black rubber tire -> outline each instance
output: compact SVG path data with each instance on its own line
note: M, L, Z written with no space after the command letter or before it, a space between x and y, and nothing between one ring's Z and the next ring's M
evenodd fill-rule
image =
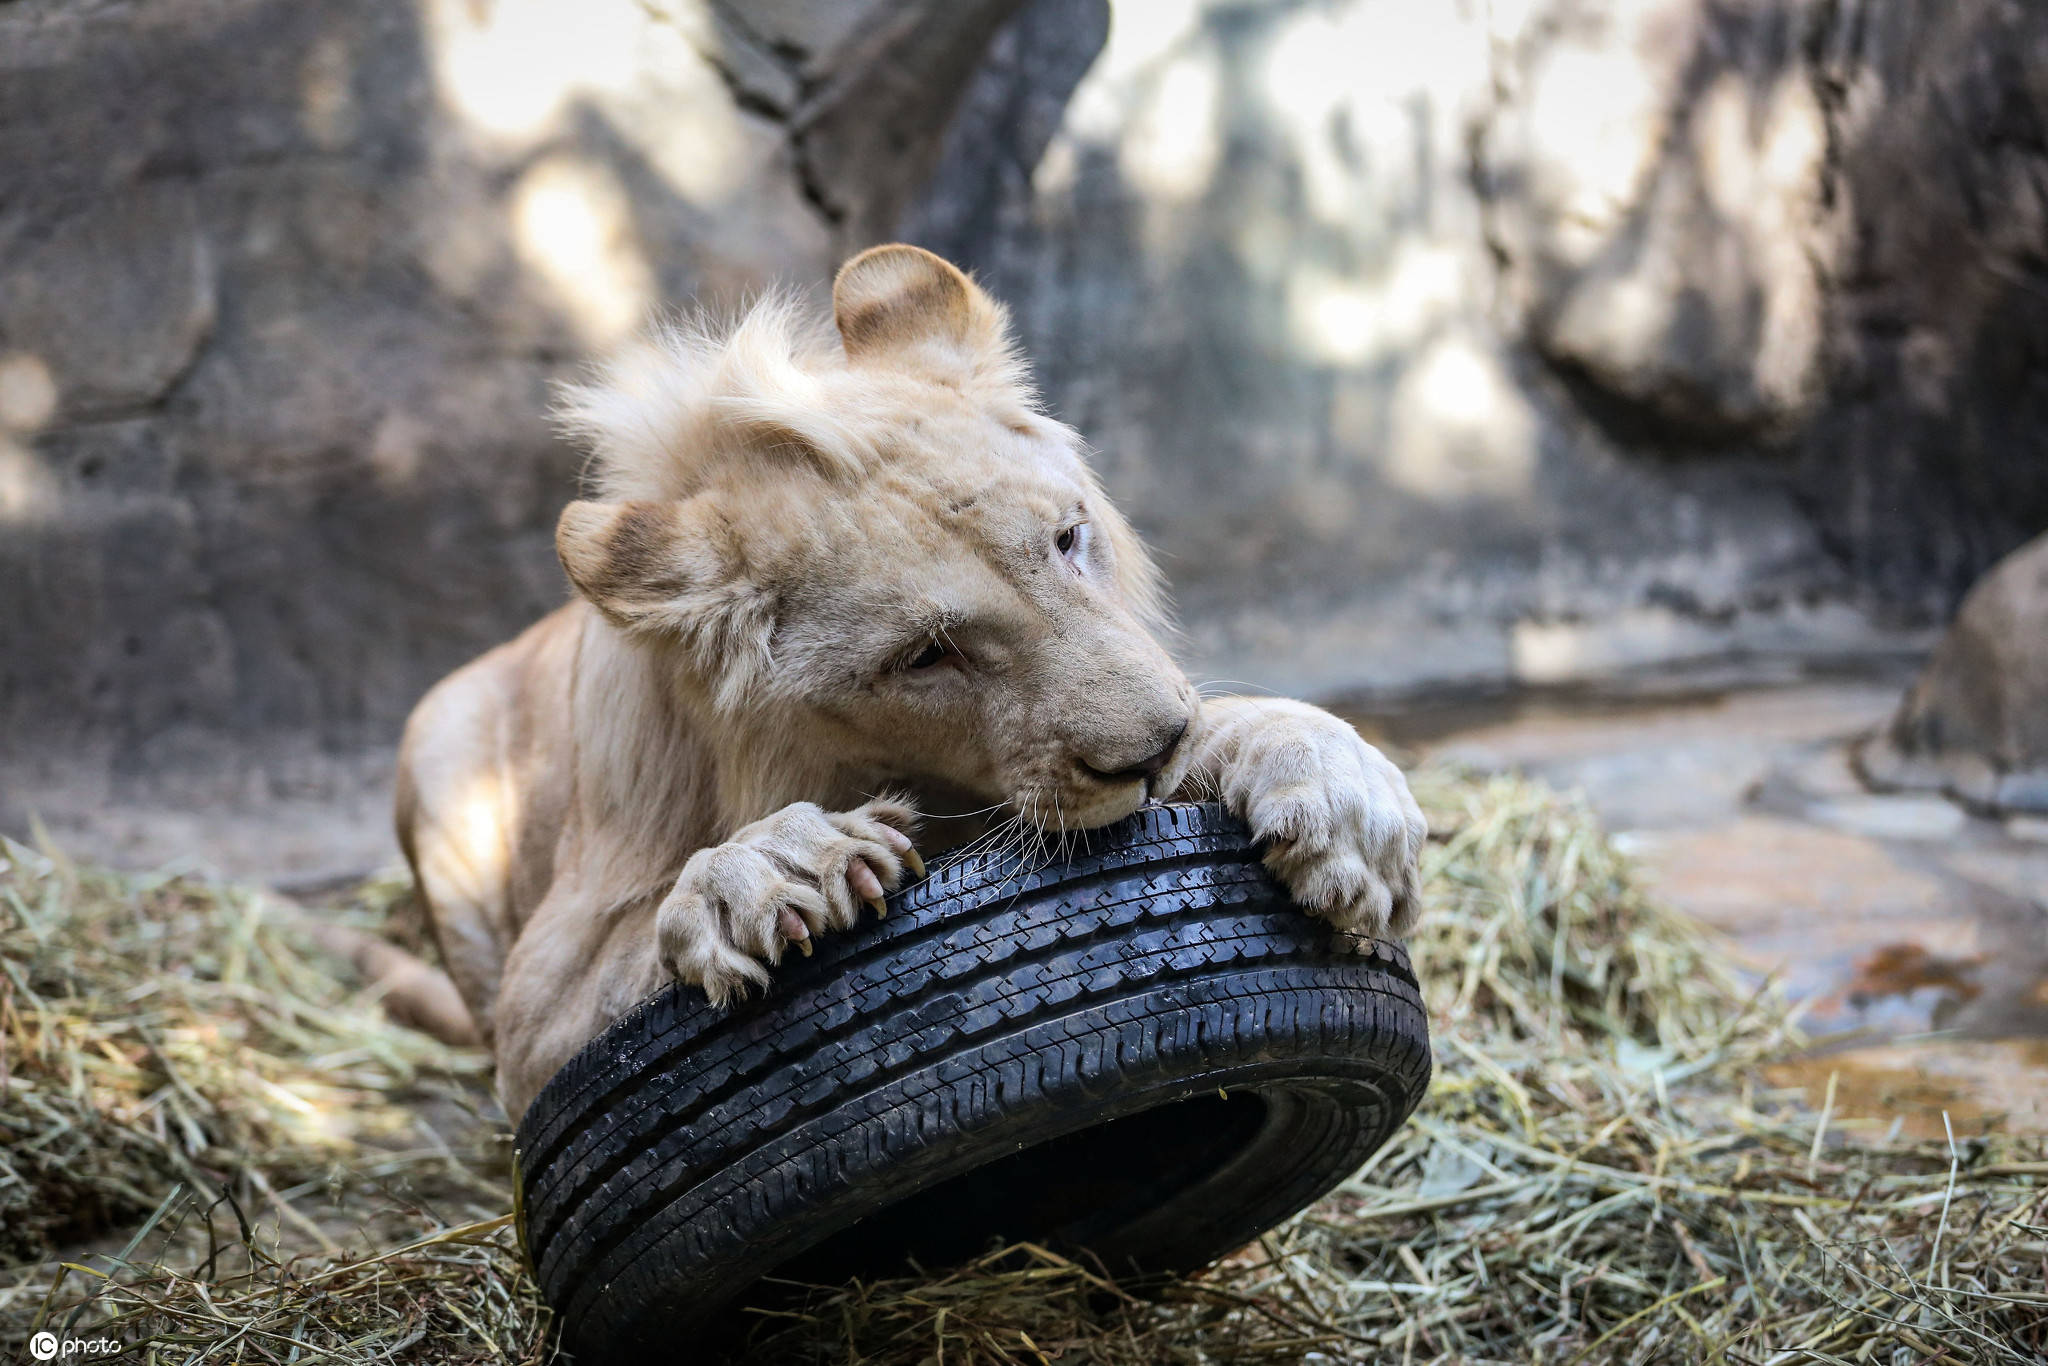
M1349 942L1295 907L1264 870L1243 826L1212 804L1151 807L1087 839L1089 853L1023 873L1014 857L962 859L891 898L888 918L821 940L814 958L787 958L763 998L720 1012L693 989L668 988L616 1023L554 1076L518 1128L522 1236L579 1363L671 1358L680 1331L701 1327L765 1275L824 1282L967 1260L999 1238L1087 1250L1114 1274L1144 1276L1196 1268L1250 1240L1333 1188L1391 1135L1423 1095L1431 1072L1426 1017L1409 961L1398 944Z

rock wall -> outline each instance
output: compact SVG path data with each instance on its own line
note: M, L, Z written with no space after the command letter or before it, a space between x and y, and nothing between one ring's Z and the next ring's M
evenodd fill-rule
M548 386L660 307L726 303L775 279L817 286L849 249L901 234L965 261L1011 302L1052 404L1097 443L1109 482L1159 547L1178 592L1192 665L1210 676L1317 694L1562 682L1710 657L1800 660L1917 645L1981 569L2048 519L2048 9L2011 0L1268 0L586 0L12 0L0 4L0 829L42 811L66 837L102 849L121 809L155 811L130 856L204 847L231 814L305 812L256 842L293 867L366 860L382 847L384 761L404 712L432 680L560 600L549 532L577 465L547 427Z
M1997 0L1535 0L1483 6L1366 0L1244 6L1121 0L1108 41L1054 130L991 138L1009 105L969 102L931 190L907 220L912 237L975 265L1015 307L1054 400L1100 445L1112 480L1167 555L1201 665L1267 686L1329 691L1564 681L1704 655L1820 656L1915 645L1993 558L2048 521L2048 424L2041 421L2048 296L2040 212L2048 179L2048 9ZM1099 6L1041 0L1015 22L1016 43L1053 61ZM1018 84L993 70L976 94Z
M724 302L782 280L821 282L845 252L883 232L927 175L952 106L1015 0L902 0L714 5L698 0L177 0L20 0L0 5L0 828L18 832L35 809L80 838L129 797L184 809L359 796L364 812L381 805L378 760L412 703L439 676L560 602L564 588L552 551L553 520L574 487L578 459L549 430L550 386L663 306Z
M1832 555L1860 587L1938 616L2002 552L2048 521L2048 349L2048 10L2007 0L1763 0L1710 4L1659 2L1555 7L1513 39L1502 110L1490 121L1475 171L1527 343L1627 449L1710 456L1756 450L1781 463ZM1574 129L1590 82L1603 92L1599 135Z

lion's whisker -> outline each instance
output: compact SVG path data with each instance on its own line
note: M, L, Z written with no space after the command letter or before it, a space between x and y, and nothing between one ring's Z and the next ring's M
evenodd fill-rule
M1029 835L1030 813L1035 812L1039 794L1034 792L1028 795L1026 807L1021 808L1018 815L1007 828L1014 830L1017 841L1014 852L1016 863L995 890L994 896L1000 896L1018 876L1026 861L1025 842ZM1011 852L1006 841L1004 853Z
M1210 690L1226 687L1251 689L1255 694L1263 696L1273 696L1273 690L1255 682L1236 679L1212 679L1196 685L1197 696L1207 697L1214 696L1242 696L1243 694L1232 692L1215 693Z
M967 858L984 851L993 850L999 852L1006 847L1010 832L1023 820L1021 816L1014 815L984 830L982 834L951 853L951 858L955 861Z

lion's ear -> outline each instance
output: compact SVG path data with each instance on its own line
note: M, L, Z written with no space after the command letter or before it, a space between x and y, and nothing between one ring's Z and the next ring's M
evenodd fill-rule
M701 640L709 636L729 643L734 632L746 630L734 618L765 613L765 598L743 580L729 547L730 527L707 493L684 501L571 502L562 511L555 536L558 555L576 591L618 626L628 630L668 631Z
M889 361L948 377L1010 367L1012 354L1005 311L958 268L929 251L902 243L870 248L843 265L833 287L834 315L848 358L856 364Z
M565 507L556 526L557 553L575 589L616 624L628 628L653 624L688 586L681 547L680 505L666 502L634 501L614 504L576 500Z

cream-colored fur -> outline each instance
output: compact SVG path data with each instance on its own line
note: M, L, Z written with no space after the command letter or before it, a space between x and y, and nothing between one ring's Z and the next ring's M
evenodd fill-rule
M409 721L400 760L398 825L450 972L496 1054L505 1108L516 1119L548 1076L603 1026L673 976L721 1000L764 982L789 945L846 925L917 862L910 835L949 845L1008 815L1049 831L1097 827L1200 782L1246 816L1276 871L1304 905L1353 931L1399 934L1413 919L1424 823L1399 772L1343 722L1302 702L1200 698L1158 642L1161 602L1151 562L1088 468L1079 438L1038 409L997 305L954 267L919 249L892 245L856 257L834 285L836 336L786 299L763 302L727 333L670 331L568 398L568 426L593 451L597 495L563 511L557 549L577 592L573 602L436 686Z

